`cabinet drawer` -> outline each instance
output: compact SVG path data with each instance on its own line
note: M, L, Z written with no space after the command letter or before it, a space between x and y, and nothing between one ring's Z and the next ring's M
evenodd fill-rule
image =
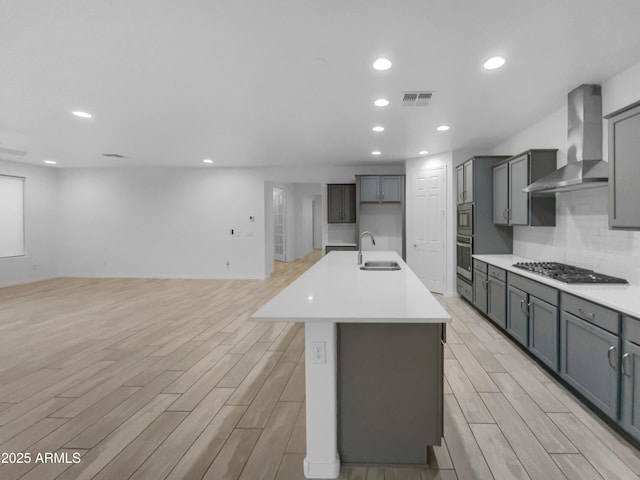
M640 345L640 319L638 319L624 315L622 320L623 326L623 333L624 339L633 343Z
M460 295L471 303L473 300L473 292L472 285L466 282L460 278L457 278L457 290Z
M600 327L612 333L616 334L620 334L619 314L612 310L578 297L562 292L561 297L561 307L563 311L566 311L580 318Z
M474 269L484 273L486 274L488 271L488 265L484 262L477 260L474 259Z
M529 279L510 272L508 272L507 276L509 284L514 286L552 305L556 306L559 304L558 297L558 291L551 287L539 283Z
M506 271L492 265L489 265L488 270L488 275L499 280L503 282L506 282Z

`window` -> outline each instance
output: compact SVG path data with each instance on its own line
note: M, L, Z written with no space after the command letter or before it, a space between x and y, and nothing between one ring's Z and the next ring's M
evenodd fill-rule
M0 175L0 258L20 256L25 255L24 240L24 178Z

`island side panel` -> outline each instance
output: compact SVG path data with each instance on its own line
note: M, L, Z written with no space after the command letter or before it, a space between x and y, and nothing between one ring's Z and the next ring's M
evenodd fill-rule
M314 479L337 478L340 473L340 461L337 445L337 387L336 382L337 342L337 334L336 323L324 321L306 321L305 326L305 372L306 394L306 456L303 463L303 469L305 477ZM319 357L316 349L319 345L324 353Z
M350 324L338 324L338 423L339 449L341 461L347 464L402 464L427 465L427 445L440 445L443 433L443 349L442 342L444 326L440 323L420 324Z

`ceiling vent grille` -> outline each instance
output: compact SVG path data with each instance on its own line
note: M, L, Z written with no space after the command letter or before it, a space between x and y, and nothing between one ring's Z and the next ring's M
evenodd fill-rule
M102 156L107 157L114 158L125 159L129 157L120 154L114 153L103 153Z
M19 150L2 147L0 147L0 154L5 154L19 156L26 156L28 152L26 151Z
M405 106L416 106L420 107L427 106L432 96L432 92L420 91L422 92L404 92L403 96L402 105Z

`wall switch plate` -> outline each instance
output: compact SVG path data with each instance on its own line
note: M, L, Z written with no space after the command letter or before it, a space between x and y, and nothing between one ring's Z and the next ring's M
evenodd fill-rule
M322 364L326 363L326 346L325 342L321 341L314 341L311 345L311 349L312 363L317 364Z

